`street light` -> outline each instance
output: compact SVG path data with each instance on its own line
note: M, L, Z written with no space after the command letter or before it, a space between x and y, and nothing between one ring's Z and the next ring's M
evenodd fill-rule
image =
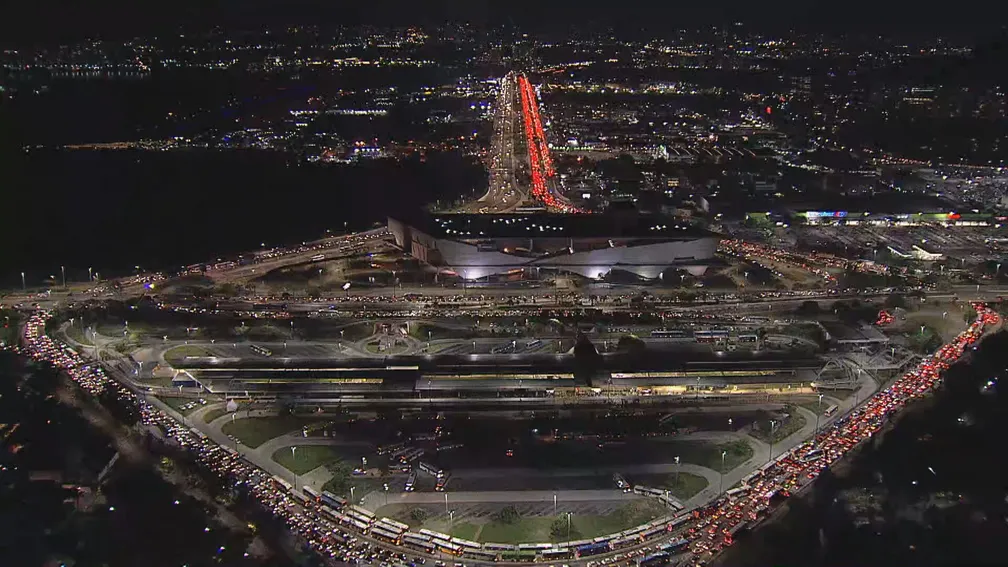
M446 513L448 513L448 495L446 491L444 494L445 505Z
M567 539L569 542L571 535L571 524L572 512L568 512L566 513L567 519L567 528L568 526L567 535Z
M771 427L770 436L769 452L768 457L768 462L772 461L773 449L774 435L774 431L776 424L777 424L775 420L771 420L770 423Z
M679 485L679 481L680 461L680 457L676 455L675 460L676 467L675 478L675 486L678 487Z
M823 394L818 394L818 405L816 415L816 424L814 432L814 436L818 434L819 426L819 422L820 418Z
M354 492L355 488L356 487L352 486L350 488L350 499L353 504L354 502Z
M385 496L385 503L387 506L388 502L388 493L389 487L387 483L384 483L383 485Z
M22 285L23 291L26 291L25 272L22 271L21 273Z
M720 470L720 484L719 495L723 493L723 487L724 471L726 455L726 451L722 451L722 462Z
M553 496L554 506L554 515L557 515L557 495L555 492Z
M732 418L728 418L728 424L730 432L732 430L732 426L733 422Z

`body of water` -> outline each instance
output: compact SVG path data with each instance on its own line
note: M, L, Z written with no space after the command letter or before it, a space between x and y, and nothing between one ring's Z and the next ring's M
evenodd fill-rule
M5 163L5 205L0 230L5 253L0 256L0 287L20 287L20 272L25 271L28 286L42 285L51 274L60 277L60 266L66 266L68 279L86 279L89 266L104 275L120 274L138 265L146 269L170 268L265 246L294 243L322 236L326 231L361 230L386 221L387 215L413 211L439 199L449 201L486 183L482 165L453 154L434 155L424 160L378 161L333 167L299 164L289 155L257 151L94 152L38 150L20 154Z

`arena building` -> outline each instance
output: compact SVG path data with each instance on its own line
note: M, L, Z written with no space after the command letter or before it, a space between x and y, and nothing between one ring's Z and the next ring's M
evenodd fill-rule
M683 269L696 276L702 275L714 256L718 241L711 233L667 216L635 213L626 214L570 215L534 213L530 214L441 214L406 220L389 218L388 226L399 248L420 260L467 280L478 280L492 276L523 272L538 277L540 271L579 274L590 279L602 279L616 271L628 272L641 278L654 280L670 269Z

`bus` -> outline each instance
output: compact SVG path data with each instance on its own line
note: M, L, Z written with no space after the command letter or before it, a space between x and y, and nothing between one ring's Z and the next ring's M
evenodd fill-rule
M504 552L513 551L517 549L514 544L488 543L483 543L483 549L490 551L494 551L499 553Z
M706 343L724 341L729 338L729 332L726 330L699 330L694 332L694 338L696 342L702 343Z
M387 518L382 518L377 521L377 526L397 534L401 534L408 530L409 526L403 523Z
M491 562L496 561L500 553L478 549L463 548L463 556L475 559Z
M737 498L739 496L744 494L749 488L745 486L740 486L740 487L728 490L725 493L726 496L731 499Z
M445 491L447 483L448 483L451 477L450 475L444 475L439 478L435 486L435 491L441 492Z
M829 417L836 413L838 409L838 405L833 404L828 407L824 413L824 416Z
M440 478L445 475L445 472L441 469L429 463L425 462L420 462L418 467L421 471L431 475L437 478Z
M449 541L439 540L434 540L433 543L442 551L457 555L461 554L462 550L462 547Z
M390 451L394 451L406 445L405 441L389 445L379 446L377 450L377 455L384 455L390 452Z
M668 564L670 560L670 556L667 552L662 551L654 553L638 559L637 564L638 567L662 567Z
M449 540L453 543L462 547L466 549L481 549L481 545L478 543L470 540L466 540L454 537Z
M687 338L686 331L681 329L662 329L651 331L651 338L662 338L666 339L673 338Z
M592 543L575 548L576 557L583 557L595 555L608 552L612 550L611 542L607 541L596 543Z
M612 478L614 483L617 487L625 492L629 492L633 489L631 486L621 474L615 473Z
M660 548L661 550L666 552L672 554L676 553L688 547L689 540L683 538L679 538L668 543Z
M349 511L350 510L364 517L369 521L374 521L376 515L371 511L363 507L351 504L349 507Z
M574 550L566 548L552 548L543 550L540 555L545 560L556 560L568 558L573 556Z
M304 495L314 502L321 502L321 495L315 490L308 486L304 486L303 491Z
M327 491L323 491L320 496L321 501L325 504L337 510L341 509L346 506L347 501L343 498L335 495Z
M435 546L431 542L429 537L412 533L407 533L402 536L401 540L403 544L418 550L428 553L435 553Z
M258 345L252 344L249 349L253 352L262 356L268 357L272 356L272 351Z
M415 483L417 477L417 473L415 471L411 471L405 483L404 491L409 492L413 492Z
M276 483L285 491L290 492L293 488L291 484L278 476L274 476L273 478Z
M371 535L376 538L382 540L395 544L399 544L399 534L390 531L381 526L376 526L371 529Z
M801 462L806 463L813 462L823 457L823 453L822 449L817 448L812 450L807 453L801 458Z
M420 448L414 448L405 452L399 456L400 462L404 464L409 463L415 460L420 457L424 454L424 450Z

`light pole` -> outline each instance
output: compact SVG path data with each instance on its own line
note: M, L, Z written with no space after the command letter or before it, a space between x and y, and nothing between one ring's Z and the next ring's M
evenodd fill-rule
M680 460L680 457L676 455L675 460L676 467L675 478L675 485L678 489L679 483Z
M448 495L446 491L444 495L446 513L450 512L449 511L448 506Z
M89 277L89 281L91 281L93 280L92 271L92 267L89 267L88 269Z
M568 512L566 513L567 519L567 539L569 542L571 535L571 526L572 512Z
M557 508L558 508L557 501L557 495L555 492L553 496L554 508L554 515L556 516L558 511Z
M732 430L732 426L733 422L732 418L728 418L728 424L730 432Z
M769 446L768 463L772 460L773 450L774 435L774 431L776 424L776 420L770 420L771 429L769 438L770 440Z
M351 503L355 503L354 498L354 492L355 488L356 487L352 486L350 488L350 497Z
M22 271L21 273L22 285L23 291L26 291L25 272Z
M449 534L451 534L453 530L453 524L454 510L450 510L448 513L449 517Z
M383 486L385 497L385 503L387 506L388 502L388 493L389 487L387 483L384 483Z
M61 265L61 270L63 287L66 288L66 287L65 266Z
M726 455L726 451L722 451L722 461L720 471L720 482L719 495L723 493L723 485L724 471Z
M296 446L291 446L292 459L296 464ZM294 472L294 487L295 493L297 490L297 486L298 476L296 472Z
M814 432L814 435L818 435L820 415L821 414L823 394L818 394L818 405L816 415L816 424Z

